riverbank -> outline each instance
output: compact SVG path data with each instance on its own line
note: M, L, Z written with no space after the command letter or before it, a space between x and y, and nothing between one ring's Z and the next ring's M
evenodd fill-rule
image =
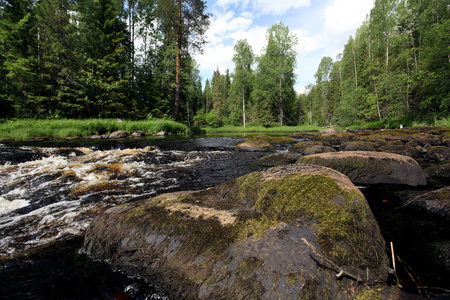
M154 120L132 121L116 119L82 119L40 120L22 119L20 120L10 120L0 124L0 139L10 139L18 141L23 141L36 138L51 139L59 139L110 134L116 131L122 130L128 132L132 132L141 131L146 134L155 134L159 132L164 131L169 134L187 134L191 131L189 127L181 123L169 120Z
M171 135L175 135L207 133L246 133L269 132L291 133L294 132L317 132L324 129L324 127L306 125L275 127L268 128L261 126L242 127L236 126L226 126L218 128L207 127L207 128L190 127L181 123L169 120L150 120L134 121L115 119L80 119L42 120L20 119L18 120L10 120L0 123L0 140L6 140L23 141L33 139L56 139L75 138L97 136L104 136L120 130L130 133L136 132L140 132L144 135L153 135L159 132L164 132Z

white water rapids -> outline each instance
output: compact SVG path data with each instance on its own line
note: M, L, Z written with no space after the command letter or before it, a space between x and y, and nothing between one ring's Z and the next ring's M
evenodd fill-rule
M91 219L106 207L153 196L160 193L178 188L180 178L192 175L188 170L191 166L210 158L207 152L162 151L152 147L140 149L132 149L96 151L86 148L63 149L65 156L60 155L62 148L40 148L34 147L30 150L43 154L43 158L13 165L8 162L0 166L0 259L22 254L29 249L44 245L66 235L83 235ZM226 155L225 151L213 155Z

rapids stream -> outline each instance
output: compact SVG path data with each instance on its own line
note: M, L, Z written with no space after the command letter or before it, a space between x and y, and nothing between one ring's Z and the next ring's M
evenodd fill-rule
M93 261L78 252L83 243L83 235L93 217L109 207L132 201L138 201L166 192L204 189L260 169L256 162L267 153L234 151L234 146L245 139L237 137L214 137L210 138L152 138L99 141L86 140L34 142L0 145L0 299L167 299L159 288L139 278L130 278L118 272L112 272L107 265ZM386 198L385 194L371 190L371 201L377 203ZM374 211L391 215L391 211L376 206ZM285 152L288 146L280 146L278 152ZM382 228L386 237L393 232ZM448 225L443 234L449 234Z

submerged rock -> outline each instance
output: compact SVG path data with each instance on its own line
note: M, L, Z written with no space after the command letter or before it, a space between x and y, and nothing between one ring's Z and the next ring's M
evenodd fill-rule
M366 200L360 191L342 174L331 169L318 166L288 165L253 173L221 184L211 189L194 192L181 192L161 195L142 202L126 204L109 209L93 220L86 234L83 250L93 258L109 262L113 268L121 270L130 275L142 276L161 286L166 287L166 292L175 299L343 299L352 297L348 286L357 284L353 277L372 282L385 282L387 275L387 259L384 248L385 244L379 229Z
M300 158L297 163L302 164L326 166L336 170L348 176L354 184L398 184L415 186L427 184L425 175L418 163L413 159L409 157L397 154L365 151L349 151L347 152L325 153L306 156Z

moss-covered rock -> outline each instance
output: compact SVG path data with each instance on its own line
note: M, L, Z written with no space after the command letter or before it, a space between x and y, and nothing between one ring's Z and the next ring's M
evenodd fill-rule
M401 199L403 205L421 212L423 214L427 214L433 217L439 217L448 221L450 221L450 186L436 190L430 191L423 191L415 192L417 191L410 192L412 191L397 192L397 196Z
M323 153L336 152L336 151L334 148L326 146L315 145L305 149L303 152L304 155L310 155L319 153Z
M446 179L450 178L450 163L444 163L446 164L436 165L432 166L425 169L424 170L425 174L431 178Z
M421 132L419 133L417 133L411 136L411 140L422 146L429 144L429 145L436 146L441 144L441 138L439 135L435 135Z
M379 146L378 144L372 142L364 141L350 141L352 142L347 142L340 145L339 149L341 150L339 151L376 151Z
M239 144L236 146L236 150L240 151L263 152L272 152L276 151L276 149L270 142L262 140L250 140Z
M378 148L379 151L389 153L393 153L403 155L410 157L415 158L419 157L420 152L415 148L410 146L401 144L402 145L388 145L382 146Z
M447 145L445 146L450 147L450 132L445 132L442 136L442 144Z
M109 209L93 220L87 231L83 250L94 258L109 262L113 267L127 273L142 276L165 288L165 292L175 299L348 299L351 294L347 287L355 282L347 276L336 277L341 270L363 280L384 282L387 275L387 258L384 250L385 244L377 224L363 195L344 175L331 169L317 166L290 165L277 167L254 173L229 181L205 191L164 194L142 202L126 204Z
M344 152L317 154L302 157L296 162L300 164L319 165L329 167L343 173L348 176L353 183L358 184L398 184L415 186L420 185L425 185L426 181L424 173L418 163L412 158L405 156L396 154L364 151L349 151Z
M327 131L323 131L319 133L315 136L315 140L320 141L322 141L328 143L332 146L337 146L345 142L351 141L358 138L356 134L345 131L335 131L331 133L325 132Z
M292 153L298 153L304 155L304 151L308 148L312 146L329 146L329 145L321 141L302 141L290 147L288 151Z
M294 163L298 160L299 156L291 153L277 153L279 154L274 154L266 156L262 158L258 161L258 165L265 167L273 167L281 165L293 164Z
M450 147L442 146L431 146L425 156L426 159L430 160L441 161L445 161L450 160Z

